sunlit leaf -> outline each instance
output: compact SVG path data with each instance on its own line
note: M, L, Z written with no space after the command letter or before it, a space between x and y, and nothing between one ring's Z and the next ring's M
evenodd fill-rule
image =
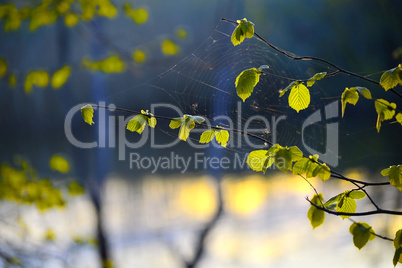
M310 156L309 158L304 157L300 159L294 164L293 169L293 174L297 175L301 174L305 174L306 178L316 177L316 176L320 177L322 181L326 181L330 178L331 174L330 168L324 163L322 164L317 162L318 158L318 154L314 156Z
M394 103L390 103L387 101L383 99L378 99L376 100L375 101L375 108L378 115L377 120L376 127L378 132L380 131L381 125L383 121L392 119L395 114L396 104Z
M133 132L136 132L140 134L142 133L145 127L148 120L148 118L146 115L142 114L139 114L131 118L127 124L127 129Z
M69 162L63 157L59 155L53 155L50 160L49 163L50 168L61 173L66 173L69 171L70 167Z
M180 51L180 47L175 43L171 40L167 39L161 43L161 49L162 53L166 56L172 56L178 54Z
M374 231L371 226L366 223L359 222L357 223L353 222L349 229L350 232L353 236L353 242L354 244L359 250L365 246L369 240L373 240L375 238L375 234Z
M350 191L348 194L348 196L354 199L361 199L367 196L366 195L363 191Z
M339 202L337 203L336 210L337 212L350 213L355 213L357 207L356 202L353 198L348 196L344 194L345 195L341 196ZM351 217L346 215L341 215L341 216L343 219Z
M238 25L233 32L231 37L231 41L234 46L238 45L243 42L245 38L252 38L254 35L254 23L253 23L245 18L241 20L237 20Z
M293 162L300 160L303 156L303 154L297 146L290 147L283 147L279 145L274 149L272 149L276 152L272 153L274 156L275 162L275 166L280 170L284 172L287 172L288 170L292 170L292 166ZM271 148L268 152L270 153Z
M138 24L142 24L146 22L148 19L148 12L146 8L144 7L139 8L137 9L133 9L130 4L126 3L124 6L125 15L131 18L134 22Z
M237 89L237 94L243 101L243 102L250 96L258 82L259 82L259 78L261 74L261 69L252 68L243 71L237 76L235 81L235 85Z
M266 150L257 150L250 152L247 159L247 163L249 167L253 170L257 172L261 172L261 171L265 173L266 169L270 167L274 162L274 158L272 156L268 155L268 151Z
M288 102L289 100L289 106L298 112L301 110L305 109L309 106L310 102L310 93L308 89L304 84L300 83L292 87L291 91L290 92Z
M53 88L59 88L63 85L64 85L67 80L69 76L71 71L71 67L69 66L64 66L53 74L51 81L51 84Z
M318 227L324 223L325 217L325 213L324 211L319 209L312 205L311 205L308 211L307 215L313 228L314 229ZM318 206L322 206L323 204L323 196L321 192L319 195L315 194L311 200L312 203Z
M396 121L402 125L402 113L398 113L395 117Z
M309 87L313 86L316 81L320 80L325 77L327 73L325 72L319 72L321 73L316 73L313 77L309 78L307 82L307 87Z
M380 85L387 91L397 86L398 85L402 85L402 66L400 63L398 66L383 73L380 80Z
M223 146L221 147L226 147L227 145L227 143L229 139L229 132L225 130L217 130L216 133L215 137L217 142Z
M345 108L346 108L346 104L349 103L353 105L355 105L359 99L359 95L356 87L352 87L354 88L346 88L342 94L341 96L342 110L342 117L344 116Z
M214 137L216 140L216 141L224 147L226 147L229 138L229 132L225 130L221 129L210 129L212 130L207 130L203 132L200 138L200 143L208 143L212 141Z
M195 126L195 122L199 124L205 121L204 117L198 116L194 116L185 114L182 118L176 118L172 119L169 125L170 128L175 129L180 127L179 132L179 139L186 141L189 135L191 128L192 130Z
M381 175L384 176L388 176L389 180L391 185L398 189L400 191L402 191L402 165L396 165L398 166L393 165L388 168L381 171Z
M94 110L90 104L87 104L81 108L81 113L84 120L84 121L90 125L94 124L93 117Z

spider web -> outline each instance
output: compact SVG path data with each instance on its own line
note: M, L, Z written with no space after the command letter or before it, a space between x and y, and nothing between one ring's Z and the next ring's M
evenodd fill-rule
M288 93L280 99L279 92L295 79L305 80L320 72L334 72L333 68L316 61L295 61L273 50L257 38L247 39L240 45L234 47L229 38L235 26L229 23L220 22L213 33L191 54L164 72L142 84L116 91L107 98L118 106L135 110L148 109L157 102L176 106L183 114L198 115L207 118L210 124L247 131L263 138L272 143L278 143L284 146L296 145L307 155L316 152L325 152L327 143L326 136L328 123L338 123L340 116L339 91L331 92L333 77L319 81L310 88L311 101L308 108L298 113L288 106ZM232 159L238 155L245 155L252 150L269 148L269 144L230 132L230 142L224 152L215 150L214 153L221 156L226 155ZM236 95L235 79L243 70L254 67L258 68L265 65L259 82L250 97L244 102ZM157 139L164 141L177 139L178 131L169 128L168 123L158 119L158 125L155 130L158 134ZM174 147L158 153L163 154L170 150L179 151L188 156L197 150L189 150L189 144L182 142ZM157 115L173 117L182 116L169 109L159 108L153 112ZM326 120L326 107L334 102L335 112L330 119ZM316 111L320 119L303 127L303 123ZM195 134L191 131L190 139L197 143L200 134ZM148 152L152 148L149 144L143 149ZM333 157L340 158L335 150ZM368 130L373 131L374 127L370 126ZM247 165L240 168L245 170Z

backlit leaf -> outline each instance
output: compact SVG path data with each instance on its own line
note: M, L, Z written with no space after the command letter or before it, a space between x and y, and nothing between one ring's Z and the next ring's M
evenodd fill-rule
M179 139L186 141L189 135L191 128L192 130L195 126L195 122L199 124L205 121L204 117L184 114L182 118L176 118L172 119L169 125L170 128L175 129L180 127L179 132Z
M289 106L298 112L301 110L305 109L309 106L310 102L310 93L308 89L304 84L300 83L300 84L293 86L289 95Z
M231 41L234 46L238 45L243 42L245 38L252 38L254 35L254 23L253 23L245 18L241 20L237 20L238 25L233 32L231 37Z
M402 113L398 113L395 117L396 121L402 125Z
M229 132L225 130L221 129L210 129L212 130L207 130L203 132L200 138L200 143L208 143L212 141L214 137L216 140L216 141L224 147L226 147L229 138Z
M353 105L355 105L359 99L359 95L356 87L352 87L354 88L346 88L342 94L341 96L342 108L342 117L344 116L345 108L346 108L346 104L349 103Z
M355 213L357 207L356 202L354 199L344 194L340 199L338 203L337 202L336 210L337 212L350 213ZM346 215L341 215L341 216L343 219L351 217Z
M396 233L393 242L395 249L401 248L402 246L402 229L399 229Z
M353 222L349 229L350 232L353 236L353 242L354 244L359 250L365 246L369 240L373 240L375 238L375 234L374 231L371 226L366 223L359 222L357 223Z
M307 82L307 87L309 87L313 86L316 81L320 80L325 77L327 73L325 72L319 72L321 73L316 73L313 77L309 78Z
M400 191L402 191L402 165L396 165L398 166L393 165L388 168L381 171L381 175L384 176L388 176L389 180L391 185L398 189Z
M71 70L70 66L64 66L53 74L51 81L51 84L53 88L59 88L63 85L64 85L68 78L70 74Z
M70 167L69 163L66 159L59 155L53 155L50 160L49 163L51 169L58 171L62 173L66 173L68 172Z
M259 82L259 78L261 74L261 69L252 68L250 69L245 70L238 75L235 82L235 85L237 89L237 94L243 101L243 102L250 96L258 82Z
M226 147L227 143L229 139L229 132L225 130L217 130L216 133L215 137L217 142L223 146L224 147Z
M397 86L398 85L402 85L402 66L400 63L398 66L383 73L380 80L380 85L387 91Z
M199 142L202 143L208 143L212 141L215 136L215 132L212 128L211 130L207 130L203 132L200 138Z
M89 103L81 108L81 113L84 120L84 121L90 125L94 124L93 119L93 114L94 112L92 107Z
M350 191L348 194L348 196L354 199L361 199L367 196L366 195L363 191Z
M383 99L378 99L376 100L375 101L375 107L377 114L378 114L376 127L378 132L380 131L381 125L383 121L392 119L395 114L396 104L394 103L390 103L387 101Z
M270 167L274 162L274 158L272 156L268 155L268 151L266 150L256 150L251 152L250 152L247 159L247 163L251 169L257 172L261 172L261 171L265 173L266 169Z
M148 118L146 115L142 114L139 114L131 118L127 124L127 129L133 132L136 132L140 134L142 133L146 125Z
M307 215L314 230L317 226L318 227L324 223L325 217L325 213L324 211L319 209L312 205L311 205L308 211ZM322 206L323 202L323 196L321 192L319 195L315 194L311 200L312 203L318 206Z

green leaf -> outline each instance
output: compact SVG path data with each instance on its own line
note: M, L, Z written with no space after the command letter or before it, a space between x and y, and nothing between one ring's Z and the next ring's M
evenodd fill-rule
M317 226L318 227L324 223L325 217L325 213L324 211L319 209L312 205L311 205L308 211L307 215L314 230ZM323 196L321 192L319 195L315 194L311 200L312 203L318 206L322 206L323 202Z
M216 141L224 147L226 147L227 143L229 139L229 132L225 130L221 129L210 129L212 130L207 130L203 132L200 138L200 143L208 143L212 141L215 136Z
M402 113L398 113L395 117L396 121L402 125Z
M215 132L214 129L210 129L212 130L207 130L202 133L199 141L201 143L208 143L212 141L215 136Z
M94 112L92 107L89 103L81 108L81 113L84 120L84 121L90 125L94 124L93 119L93 114Z
M133 132L136 132L140 134L142 133L146 125L147 120L148 122L148 118L146 115L142 114L138 114L131 119L130 120L127 124L127 129Z
M347 195L352 198L355 199L361 199L367 196L366 195L363 191L349 191Z
M346 106L347 102L348 103L355 105L357 102L359 98L359 94L357 92L357 88L355 87L351 88L346 88L342 94L341 96L342 108L342 116L343 118Z
M344 194L343 194L337 204L336 209L337 212L350 213L355 213L357 207L356 202L354 199ZM343 219L348 218L351 216L342 215L341 216Z
M350 232L353 236L353 242L354 244L359 250L365 246L370 239L370 241L375 238L375 234L374 231L371 226L366 223L359 222L357 223L352 223L352 224L349 229Z
M335 203L338 203L341 198L344 194L345 193L340 193L342 194L339 194L333 197L327 201L324 205L324 207L329 208L327 209L332 209L336 207L331 206Z
M398 247L400 248L396 249L393 259L393 264L395 267L398 263L402 263L402 247Z
M268 151L266 150L257 150L250 152L247 158L247 163L251 169L257 172L261 172L261 171L265 173L266 169L270 167L274 162L274 158L268 155Z
M261 73L261 69L252 68L250 69L245 70L238 75L235 82L235 85L237 89L237 94L243 101L243 102L250 96L258 82L259 82L259 78Z
M399 84L400 85L402 85L402 66L400 63L398 66L383 73L380 80L380 84L385 90L386 91L395 87Z
M309 158L304 157L299 160L294 164L293 169L293 174L297 175L301 174L305 174L306 178L316 177L316 176L320 177L322 181L325 181L329 179L331 175L331 173L330 169L325 163L321 164L317 162L318 158L318 154L314 156L310 156Z
M276 146L278 147L274 147L271 152L274 154L275 166L280 170L286 173L288 170L292 170L292 164L303 157L303 154L297 146L290 147L283 147L279 145Z
M371 93L367 88L363 87L356 87L357 91L365 98L368 99L372 99Z
M181 127L181 126L184 121L184 119L182 118L174 118L176 119L172 119L169 125L169 126L171 129L175 129Z
M400 229L396 232L395 237L393 242L395 249L401 248L402 246L402 229Z
M245 18L241 20L237 20L238 25L233 32L231 38L231 42L232 42L234 46L238 45L243 42L245 38L252 38L254 34L254 25L251 21L247 21L247 19Z
M195 122L200 123L201 123L205 120L203 117L199 116L194 116L185 114L182 118L176 118L172 119L169 125L170 128L175 129L180 127L179 132L179 139L186 141L189 135L191 128L192 130L195 126Z
M197 116L185 114L184 117L186 117L190 118L194 121L199 124L203 123L205 120L206 119L201 116Z
M383 99L379 99L375 100L375 108L378 115L376 126L378 133L380 130L382 121L388 120L392 119L395 114L396 104L394 103L390 103L387 101Z
M216 133L215 137L217 142L223 146L224 147L226 147L227 143L229 139L229 132L225 130L217 130Z
M398 166L393 165L388 168L381 171L381 175L384 176L388 176L389 180L391 185L398 189L400 191L402 191L402 165L398 165Z
M327 73L325 72L319 72L321 73L316 73L313 77L309 78L307 82L307 87L309 87L313 86L316 81L320 80L325 77Z
M310 93L308 89L305 85L301 83L292 87L291 91L289 95L289 99L288 99L290 107L297 111L298 112L308 107L310 102Z
M294 81L290 83L285 89L281 90L280 89L280 93L279 97L281 97L290 89L291 89L297 85L298 85L302 82L300 81Z

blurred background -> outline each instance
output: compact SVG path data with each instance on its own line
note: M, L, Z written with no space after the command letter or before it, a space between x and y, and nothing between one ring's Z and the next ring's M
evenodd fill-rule
M377 115L372 102L361 99L356 106L348 105L344 118L340 118L340 102L336 103L339 110L338 118L326 121L324 111L326 106L338 100L345 87L362 86L369 88L375 98L384 98L401 106L397 96L365 81L342 75L322 80L311 88L312 107L299 113L288 108L287 99L278 97L278 91L286 87L289 81L273 76L262 76L252 96L243 103L236 94L234 84L237 75L245 69L268 64L271 74L305 80L318 72L334 70L321 63L293 61L275 52L254 37L235 47L229 41L235 26L220 19L247 19L255 23L255 31L273 44L298 55L324 58L339 66L378 81L383 72L400 64L402 59L402 2L398 0L276 1L242 0L202 1L160 1L62 0L24 1L7 1L0 5L0 160L0 267L306 267L319 264L328 267L391 267L394 250L392 243L378 238L359 251L353 244L349 231L350 221L328 215L323 226L313 230L306 215L310 206L305 197L313 197L314 190L301 178L271 170L263 174L252 172L243 161L251 150L266 148L261 142L232 134L226 150L219 146L194 147L200 133L191 134L189 142L177 142L177 130L170 129L168 121L159 120L154 131L147 127L142 135L124 130L131 113L94 109L94 125L85 124L79 109L88 103L137 111L148 109L158 115L177 117L184 113L204 116L214 125L231 126L229 117L240 130L251 116L260 115L247 127L258 129L257 135L282 145L297 145L307 154L312 154L305 144L319 152L325 152L327 124L336 122L339 130L337 163L331 168L355 179L381 181L388 179L378 173L383 169L401 162L400 126L391 121L384 122L380 134L375 127ZM355 220L371 223L376 232L392 238L402 223L398 217L374 216ZM397 189L385 187L369 191L383 208L398 209L402 203ZM326 199L354 186L333 180L323 183L318 179L309 180ZM307 129L302 129L303 122L315 111L321 111L323 119ZM208 158L227 159L227 167L213 165ZM362 211L374 209L362 199L357 208ZM153 163L159 160L168 162L164 167ZM196 165L196 156L203 159Z

